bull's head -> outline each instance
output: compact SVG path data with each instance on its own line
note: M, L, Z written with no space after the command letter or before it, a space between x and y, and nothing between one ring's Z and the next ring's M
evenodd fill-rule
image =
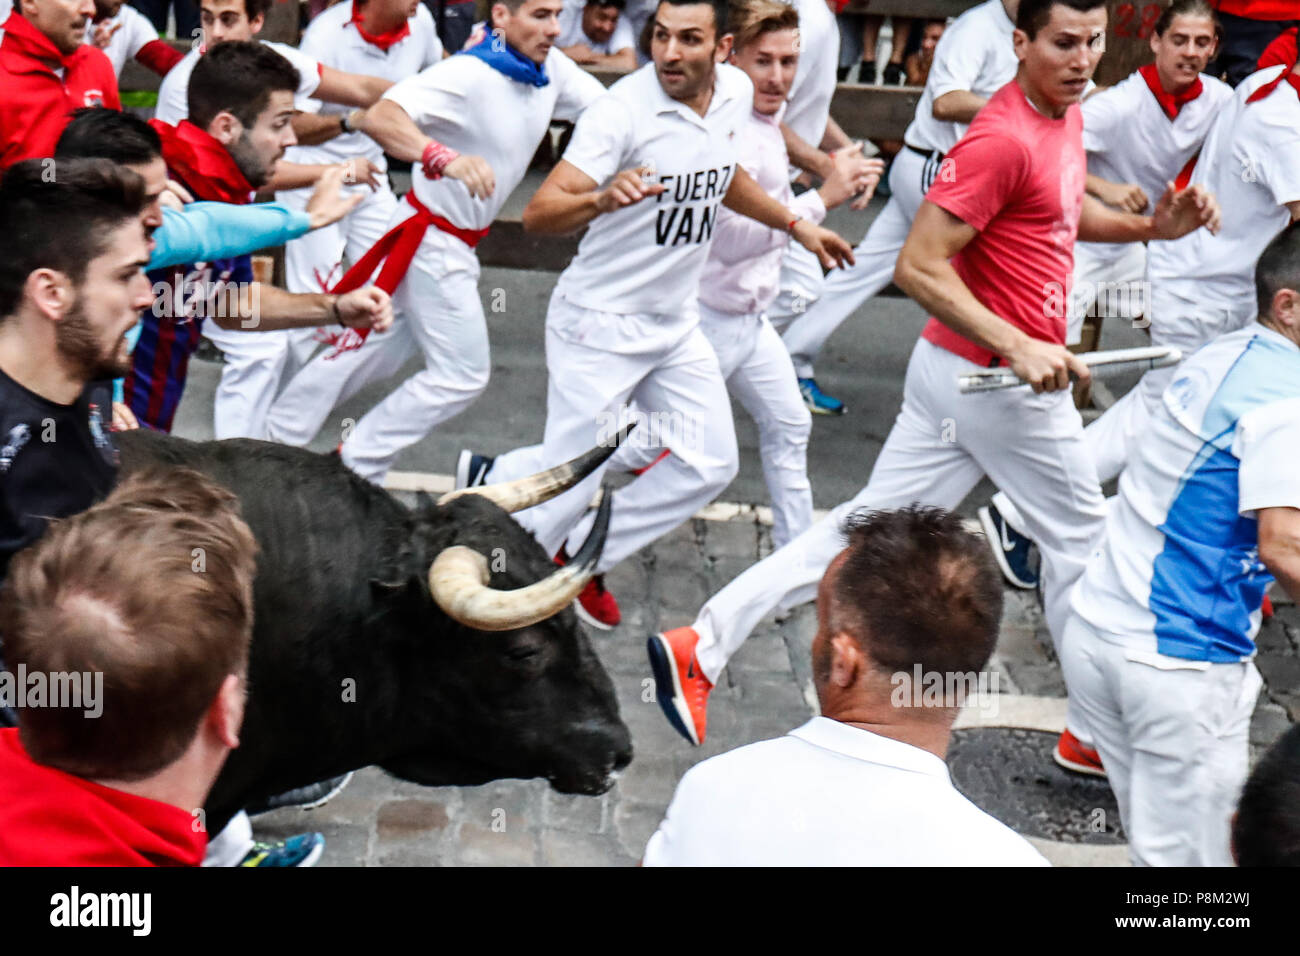
M577 485L611 455L616 445L596 449L559 467L519 481L453 492L421 507L416 516L417 553L433 556L427 575L429 597L457 625L446 639L455 661L440 663L436 682L412 681L408 686L437 686L439 729L430 728L437 745L427 751L403 755L383 767L407 779L430 784L483 782L502 776L545 776L558 791L589 794L603 793L631 758L630 737L619 716L613 687L570 606L592 576L605 541L613 498L603 493L594 525L584 545L566 566L557 569L538 544L513 521L502 521L501 509L511 513L536 505Z

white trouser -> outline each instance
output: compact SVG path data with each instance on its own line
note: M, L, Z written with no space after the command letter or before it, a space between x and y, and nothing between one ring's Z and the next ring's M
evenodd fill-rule
M546 354L548 374L547 420L540 455L535 445L497 457L488 480L504 481L565 462L611 439L630 404L635 403L639 421L648 422L653 445L671 448L674 454L614 493L610 528L598 571L603 572L675 528L724 490L738 471L738 455L730 405L716 355L697 323L683 326L683 334L656 334L657 317L646 315L619 315L586 310L566 301L557 289L550 300L546 328ZM516 516L553 555L571 534L577 541L585 537L594 515L583 516L601 481L607 463L573 489Z
M224 358L220 379L214 398L213 412L215 438L222 439L245 437L261 437L265 432L265 419L281 382L290 354L291 337L295 332L288 330L263 331L222 329L210 317L203 322L202 333L223 352Z
M292 376L274 403L266 419L266 438L282 443L304 447L316 436L334 408L368 384L394 375L417 346L410 328L410 317L398 312L393 327L386 333L369 335L361 348L335 355L332 348L324 350ZM409 207L399 204L390 192L384 191L359 206L343 221L348 229L332 237L327 249L323 240L319 254L305 248L291 260L286 253L286 270L292 282L315 283L322 267L314 262L338 262L341 254L354 263L378 241L386 231L409 215ZM325 266L331 284L341 277L341 265ZM347 438L353 422L340 423L339 440ZM317 235L313 233L289 245L288 249ZM399 307L395 296L394 309Z
M778 332L783 332L794 321L804 315L821 297L826 279L820 260L800 243L790 240L784 249L780 265L777 297L770 303L767 313L769 320Z
M892 281L897 257L902 248L925 193L925 179L933 176L933 162L905 147L895 156L889 178L891 196L854 251L855 265L843 270L835 269L826 276L819 301L796 317L783 332L783 340L793 359L798 378L813 377L813 365L825 342L848 316Z
M1082 423L1068 390L1037 395L1028 390L1012 389L965 395L958 393L957 378L978 366L926 341L919 340L908 363L902 407L864 489L796 539L740 575L706 603L694 625L701 638L696 650L704 673L715 683L727 661L765 614L812 600L828 564L844 547L840 526L851 512L901 508L914 503L954 510L984 474L1017 497L1043 553L1043 584L1047 620L1055 641L1059 639L1068 610L1068 597L1104 527L1104 502L1083 438Z
M811 415L801 399L788 353L764 314L734 314L719 312L700 302L700 327L714 350L727 387L754 420L759 432L759 452L773 512L773 544L780 547L810 527L813 503L806 463L807 446L811 429ZM662 450L637 439L635 431L610 461L611 469L627 471L651 464Z
M1156 866L1231 866L1231 821L1248 771L1248 731L1262 681L1252 662L1208 664L1134 650L1104 638L1079 616L1070 616L1059 655L1071 702L1085 718L1117 799L1133 864Z
M1138 319L1146 313L1146 247L1141 243L1109 244L1112 248L1104 250L1110 255L1099 255L1094 244L1081 242L1074 246L1074 267L1070 305L1067 320L1067 346L1079 343L1084 319L1091 313L1105 318Z
M1151 287L1151 338L1154 345L1178 347L1185 359L1219 335L1241 328L1255 316L1254 300L1228 305L1206 298L1203 284L1192 280L1165 280ZM1134 387L1083 431L1101 483L1117 478L1137 449L1136 443L1144 433L1167 385L1171 382L1178 366L1148 370ZM1023 534L1027 533L1016 502L1002 491L993 497L993 503L1012 527Z
M253 847L254 843L250 818L244 811L240 811L227 822L226 826L209 840L202 863L203 867L233 867L238 865Z

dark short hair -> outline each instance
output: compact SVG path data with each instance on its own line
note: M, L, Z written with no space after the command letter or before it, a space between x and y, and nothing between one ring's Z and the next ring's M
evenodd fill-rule
M846 556L829 584L830 602L828 620L832 631L851 634L880 671L909 671L918 663L923 670L945 673L978 672L985 666L997 642L1004 594L1000 574L982 538L965 529L961 517L938 508L915 506L897 510L854 513L842 527L847 541Z
M1262 757L1245 783L1232 828L1232 843L1239 866L1300 866L1300 724L1287 730Z
M244 0L244 4L246 15L250 21L260 15L265 15L269 10L275 0Z
M295 94L299 85L298 71L288 60L269 46L257 41L227 41L216 45L199 58L190 77L188 89L188 109L190 122L203 129L221 112L230 112L247 128L252 127L261 113L266 109L273 91L287 91Z
M1060 5L1079 12L1088 12L1105 6L1105 0L1021 0L1015 22L1016 28L1026 33L1030 40L1035 39L1039 31L1048 24L1051 18L1051 7Z
M1291 223L1272 239L1261 254L1255 269L1255 283L1259 318L1270 318L1273 299L1278 291L1289 289L1300 293L1300 223Z
M1206 17L1211 21L1217 35L1221 30L1215 9L1210 4L1209 0L1174 0L1163 12L1154 26L1154 34L1162 36L1167 31L1176 17L1183 16Z
M14 557L0 599L5 625L5 653L10 665L23 664L30 673L102 673L101 713L91 718L82 709L50 707L19 710L19 729L23 745L35 761L83 777L127 780L144 778L175 762L185 752L228 674L246 674L252 627L256 544L232 494L195 470L158 468L126 478L104 501L77 515L54 523L36 544Z
M71 120L60 136L55 148L56 158L102 158L124 165L144 165L161 156L161 141L156 131L145 122L134 115L103 107L86 107L74 112Z
M0 318L17 312L28 276L37 269L49 268L68 276L75 286L82 282L89 262L106 252L109 234L127 221L138 217L146 201L145 184L139 175L106 159L31 159L14 165L0 179Z
M607 8L612 7L616 8L620 11L624 11L626 7L626 0L587 0L586 6L596 6L602 8Z
M728 18L728 0L660 0L656 7L656 12L659 5L666 4L677 6L682 6L704 4L712 8L714 24L717 38L721 38L724 34ZM648 22L653 23L654 19L653 14Z

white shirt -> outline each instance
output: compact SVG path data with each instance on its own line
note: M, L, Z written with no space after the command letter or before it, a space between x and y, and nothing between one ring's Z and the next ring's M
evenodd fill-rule
M1138 452L1121 476L1118 494L1109 508L1104 543L1093 552L1072 599L1072 608L1104 637L1140 653L1201 662L1233 662L1253 657L1263 592L1272 579L1259 560L1256 512L1265 507L1300 507L1300 470L1296 466L1300 437L1300 347L1276 332L1256 323L1219 337L1182 363L1146 428Z
M819 147L824 137L830 113L830 106L837 84L836 67L839 60L839 27L825 0L790 0L799 13L799 62L789 95L784 121L790 129L814 148Z
M600 312L662 315L665 325L691 324L692 308L722 202L739 160L742 135L752 111L753 85L743 70L724 64L717 65L714 92L704 117L665 94L650 63L617 82L580 117L564 157L603 188L618 171L638 166L652 167L655 179L666 187L666 192L594 218L583 237L576 255L557 281L557 291L575 305Z
M473 198L462 182L448 177L431 181L416 170L412 182L416 197L429 209L465 230L489 228L506 199L520 182L552 119L573 120L606 91L601 83L553 46L543 66L550 82L542 88L514 80L470 54L455 54L396 84L383 95L401 107L425 134L463 154L482 156L494 170L495 190L489 199Z
M117 14L98 25L92 22L86 24L85 43L94 47L94 36L97 26L118 26L103 51L110 60L116 74L120 75L127 61L135 57L142 47L159 38L157 31L145 16L129 4L124 3Z
M1222 213L1222 226L1217 236L1201 228L1177 240L1151 243L1147 257L1152 284L1168 279L1196 279L1204 299L1216 302L1254 301L1254 268L1265 247L1292 219L1285 203L1300 199L1300 102L1296 91L1285 81L1265 99L1247 105L1246 99L1263 84L1276 77L1285 68L1279 65L1248 76L1223 104L1206 140L1190 181L1204 186L1217 197Z
M316 59L319 63L344 72L383 78L397 83L442 60L443 48L437 35L433 18L425 4L418 5L416 14L408 20L410 34L384 51L363 39L352 21L353 0L344 1L321 12L308 26L299 45L301 52ZM386 160L381 147L365 134L356 132L337 136L319 145L290 147L286 155L287 161L304 164L331 164L357 156L365 156L381 169L386 169ZM341 115L351 111L352 107L312 100L308 111L329 115Z
M559 19L561 34L554 44L563 49L579 43L586 44L594 53L606 55L617 53L627 48L632 48L636 45L631 26L624 12L620 11L614 30L609 40L603 43L598 43L592 39L583 31L582 22L586 0L565 0Z
M167 74L163 79L158 92L158 101L155 117L161 121L174 125L188 118L188 82L202 52L198 47L186 54ZM290 61L299 74L299 86L295 96L295 105L300 109L310 106L310 98L318 86L320 77L320 64L313 58L301 52L297 48L276 42L260 40Z
M699 301L718 311L738 315L755 314L766 310L778 293L780 263L790 238L784 230L773 229L725 208L719 208L714 239L699 285ZM741 133L741 164L765 192L803 218L820 224L827 213L817 190L809 190L794 198L788 176L788 155L780 128L783 110L771 117L752 111Z
M700 762L682 777L664 819L645 848L645 866L1044 866L1048 862L1022 837L971 803L953 787L945 762L928 751L824 717L816 717L784 737L755 743Z
M913 120L903 135L905 142L917 147L947 153L965 133L968 124L938 121L933 115L933 103L948 92L966 90L986 99L1015 77L1018 65L1012 42L1014 23L1007 15L1001 0L987 0L981 4L968 10L949 24L936 46L932 66Z
M1198 154L1222 106L1234 95L1231 86L1204 74L1202 94L1182 106L1176 118L1170 120L1141 74L1135 71L1115 86L1097 93L1082 102L1084 148L1087 153L1088 172L1115 183L1134 183L1141 187L1150 201L1149 213L1162 195L1167 182L1175 180L1190 159ZM1098 261L1117 262L1126 252L1130 244L1094 242L1082 243Z

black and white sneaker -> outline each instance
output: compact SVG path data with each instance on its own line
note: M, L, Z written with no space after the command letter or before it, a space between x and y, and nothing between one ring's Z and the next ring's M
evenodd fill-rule
M486 477L494 463L494 457L478 454L464 448L459 454L455 472L455 490L484 485Z
M1029 560L1034 546L1032 540L1018 532L1008 524L994 504L979 508L978 517L992 553L1004 577L1012 586L1026 590L1033 590L1039 585L1039 576Z
M304 810L316 809L326 804L341 792L352 779L354 773L350 771L344 775L288 791L270 798L263 803L248 809L250 816L285 807L298 807Z

